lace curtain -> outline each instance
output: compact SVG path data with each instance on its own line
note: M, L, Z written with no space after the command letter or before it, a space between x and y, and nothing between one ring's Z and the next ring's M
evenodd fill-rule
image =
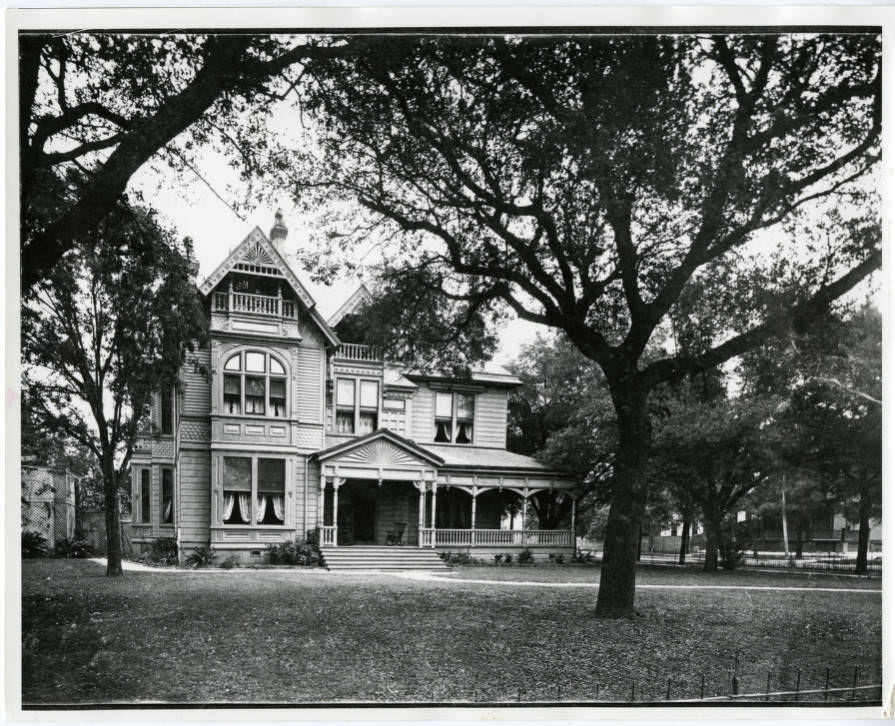
M233 493L228 493L225 497L224 505L223 520L227 520L231 517L235 502L235 497Z
M246 493L240 493L238 496L239 512L243 521L247 523L251 521L250 516L251 516L250 507L250 494Z
M263 495L259 495L257 499L257 504L256 523L261 523L263 520L266 512L267 506L267 497Z
M281 495L272 495L272 501L273 509L275 517L281 522L285 521L284 520L284 497Z

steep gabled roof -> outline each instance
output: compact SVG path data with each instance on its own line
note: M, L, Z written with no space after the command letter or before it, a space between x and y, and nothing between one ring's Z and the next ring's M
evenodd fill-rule
M365 284L361 283L355 291L327 321L331 328L335 328L346 316L355 313L363 306L372 302L373 296Z
M211 273L199 287L200 292L207 296L224 277L239 264L246 264L261 267L271 267L276 268L292 288L300 301L308 310L311 317L332 345L338 345L340 341L316 308L316 302L286 261L260 228L256 226L229 254L225 260Z

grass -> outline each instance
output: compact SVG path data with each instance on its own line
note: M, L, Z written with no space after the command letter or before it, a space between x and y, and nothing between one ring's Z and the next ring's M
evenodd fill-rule
M853 665L863 667L861 682L876 682L881 655L881 599L878 594L696 590L642 590L637 594L641 618L623 621L593 620L594 591L588 588L554 588L417 581L382 575L334 576L298 572L132 573L109 580L95 563L72 560L23 561L23 700L25 704L175 703L248 703L514 701L592 701L599 685L599 700L627 701L634 681L637 700L661 700L672 676L672 698L698 697L701 675L706 677L705 694L726 693L736 651L740 662L740 693L763 689L770 669L773 689L791 688L801 668L801 689L820 686L829 665L832 685L851 685ZM595 567L462 568L454 578L482 574L494 577L596 577ZM665 572L649 570L640 581L672 577ZM719 578L677 573L709 583Z

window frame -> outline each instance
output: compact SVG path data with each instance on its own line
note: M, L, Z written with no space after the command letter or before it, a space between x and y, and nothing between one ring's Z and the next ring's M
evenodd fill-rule
M175 391L173 385L162 390L159 394L159 417L160 434L163 436L174 436L174 431L175 407L174 400Z
M150 467L141 467L138 482L140 518L138 524L145 525L152 525L152 473Z
M176 525L176 496L174 482L174 469L170 466L162 466L160 469L160 495L159 522L161 526L172 527ZM169 477L171 508L171 517L170 521L165 521L165 495L166 473Z
M434 425L433 438L433 443L440 445L474 446L476 441L475 430L475 418L477 406L477 392L467 390L441 390L435 389L433 393L433 421ZM439 416L437 405L439 395L451 396L451 415L449 420L450 430L450 440L446 442L436 440L438 432L438 422L448 422L447 416ZM471 398L472 412L472 417L460 417L458 413L460 396L467 396ZM470 438L469 442L460 442L456 440L459 434L459 423L469 424Z
M383 386L380 378L360 375L356 376L337 374L334 378L333 386L332 407L333 412L332 433L344 436L365 436L379 429L381 419L383 392ZM339 387L340 381L352 381L354 392L353 405L339 404ZM376 406L361 406L361 390L364 383L371 383L376 385ZM361 415L375 415L374 429L363 434L359 434ZM340 412L344 414L350 411L352 419L352 432L339 431L338 422Z
M289 394L290 390L288 366L281 356L268 350L246 348L228 352L221 369L221 395L220 400L221 410L224 415L282 420L290 418L290 409ZM246 377L264 379L263 413L247 413L246 398L258 398L254 396L247 396ZM228 396L235 395L226 393L226 380L228 376L239 380L239 412L235 413L228 411ZM284 390L282 415L273 415L274 407L271 402L271 379L283 382ZM250 371L246 367L247 354L254 354L264 355L264 372ZM272 371L271 361L275 361L284 373L276 373ZM238 367L234 368L228 367L233 359L238 359Z
M291 524L288 504L289 456L281 455L271 452L250 453L239 451L221 453L220 461L220 481L219 494L216 495L217 507L213 528L235 528L241 530L252 528L280 530L290 528ZM259 463L260 459L273 460L281 460L283 464L283 481L284 515L282 524L264 524L256 522L258 489L259 485ZM249 518L248 523L225 523L223 516L224 505L226 488L224 482L225 458L249 459L250 463Z

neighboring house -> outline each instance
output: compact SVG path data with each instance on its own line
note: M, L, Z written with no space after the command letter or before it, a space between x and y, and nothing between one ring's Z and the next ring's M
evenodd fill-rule
M42 535L50 547L58 540L73 538L75 529L75 478L67 469L33 466L22 466L21 472L22 486L21 512L23 530L35 532Z
M538 461L506 450L507 397L521 381L503 372L478 371L461 380L433 373L409 372L387 363L387 352L351 341L350 334L371 294L362 285L328 321L281 254L286 231L279 212L269 238L256 227L198 287L210 320L210 344L184 367L177 388L155 396L145 437L140 441L132 461L132 542L144 548L158 537L176 537L181 554L208 543L220 554L259 560L267 545L303 537L317 529L324 549L359 544L399 544L450 551L511 552L525 547L540 555L574 552L572 530L501 530L507 508L525 511L530 497L550 489L558 496L571 496L577 481L567 472L553 470Z

